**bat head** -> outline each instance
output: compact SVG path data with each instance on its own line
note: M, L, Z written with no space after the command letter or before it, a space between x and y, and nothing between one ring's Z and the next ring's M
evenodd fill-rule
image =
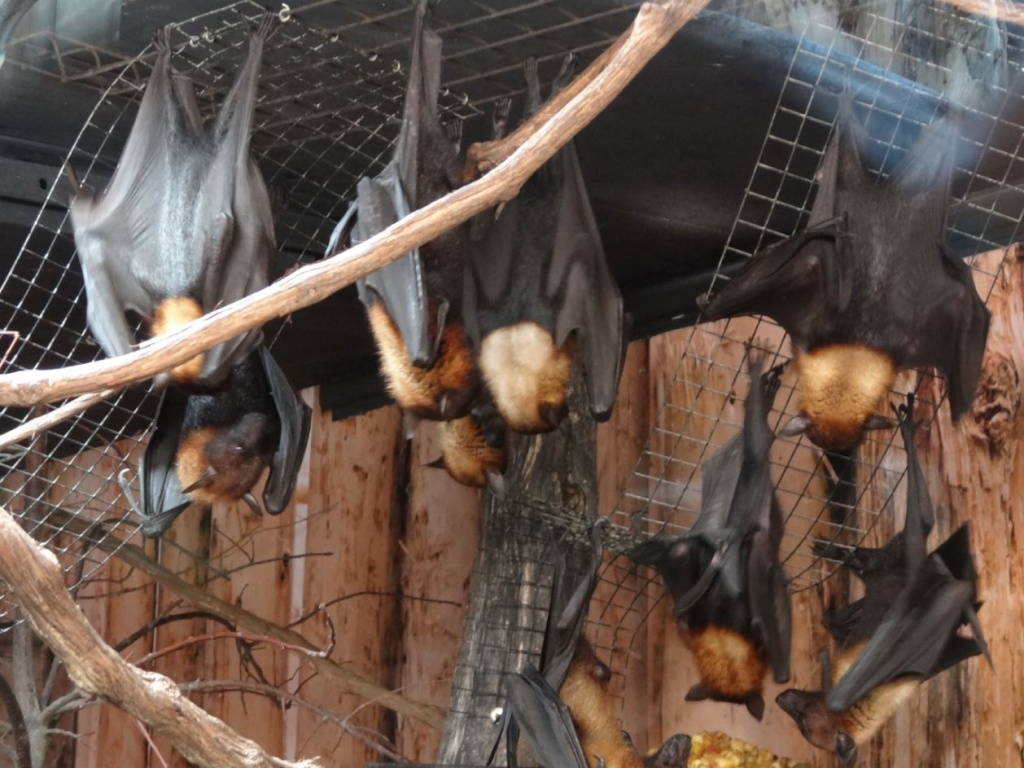
M270 460L276 446L280 427L274 420L261 413L248 413L233 424L219 428L209 427L193 431L180 443L176 458L176 468L183 492L199 503L210 505L219 501L240 499L251 489Z
M816 445L827 450L839 451L852 449L862 441L866 430L890 426L892 421L877 416L894 381L896 370L893 360L884 353L861 344L831 344L798 353L796 360L801 395L800 408L801 416L783 430L783 434L794 434L803 430Z
M664 742L659 749L651 752L646 756L643 762L644 768L686 768L691 748L691 738L685 734L676 734Z
M822 691L807 691L796 689L788 689L777 695L776 704L794 719L805 739L813 745L836 753L844 765L851 764L856 757L857 747L854 738L839 726L836 717L828 712L826 705L826 697Z
M573 362L573 346L570 339L560 348L555 345L552 335L538 324L531 322L524 322L502 327L488 334L482 341L479 357L479 367L499 411L512 431L528 434L546 432L556 428L568 412L566 400L568 384Z
M502 476L506 467L506 453L503 432L490 437L470 415L459 419L439 423L440 437L443 464L453 479L463 484L480 488L488 487L496 496L504 496L504 484Z

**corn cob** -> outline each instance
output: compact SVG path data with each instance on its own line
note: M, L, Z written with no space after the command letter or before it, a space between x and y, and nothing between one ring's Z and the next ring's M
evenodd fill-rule
M794 763L786 758L776 757L769 751L719 732L705 732L692 735L691 750L687 768L808 768L804 763Z

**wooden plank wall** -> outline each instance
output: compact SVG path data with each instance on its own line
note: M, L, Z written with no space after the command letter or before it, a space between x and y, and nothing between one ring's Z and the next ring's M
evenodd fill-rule
M257 519L242 505L182 516L159 548L147 545L165 566L223 598L273 621L289 623L321 647L328 642L330 616L338 640L333 656L373 680L416 699L446 707L477 539L479 496L427 465L438 453L431 425L421 425L414 441L404 444L397 410L385 408L337 423L316 408L306 469L291 508L280 516ZM997 673L975 660L927 685L861 757L859 766L1020 766L1024 716L1024 603L1019 594L1024 578L1024 551L1015 537L1024 525L1024 454L1020 446L1020 373L1024 364L1024 270L1015 260L1001 277L991 303L997 314L986 369L986 395L977 415L954 428L945 409L919 443L933 495L943 509L939 531L945 536L959 520L972 519L986 626ZM671 733L720 729L817 766L834 766L835 760L808 746L771 701L778 687L768 687L766 720L759 724L735 706L682 701L696 675L668 614L668 604L650 589L625 605L603 585L596 598L607 603L597 625L615 627L630 610L648 617L640 626L613 636L609 657L621 676L622 723L641 747L653 747ZM150 666L184 683L220 681L271 682L367 730L386 735L411 762L430 762L440 736L427 727L339 693L329 681L313 677L291 652L266 644L251 649L251 662L240 670L238 645L217 622L199 619L164 626L125 652L133 660L156 654ZM598 432L598 463L604 512L611 511L640 454L689 336L685 330L631 346L615 414ZM290 758L323 754L326 765L359 766L376 757L371 749L315 712L236 691L194 693L195 700L274 753ZM188 610L175 595L157 589L113 559L80 595L83 610L113 642L157 615ZM79 713L76 768L104 765L158 766L154 748L174 768L187 765L159 738L151 746L141 728L106 705L94 705ZM818 595L812 589L796 595L792 685L818 686L817 650L824 645ZM887 519L874 534L876 542L901 521L903 488L899 488ZM106 461L112 478L118 461L109 455L83 455L78 461L86 470ZM742 346L730 343L715 353L735 368L740 364ZM879 474L873 493L886 495L901 466ZM81 485L76 491L116 495L116 488Z

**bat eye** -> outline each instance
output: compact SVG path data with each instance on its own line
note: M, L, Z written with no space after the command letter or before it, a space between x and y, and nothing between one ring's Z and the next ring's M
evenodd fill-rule
M244 445L240 443L233 445L233 448L234 452L239 454L243 453L244 449Z

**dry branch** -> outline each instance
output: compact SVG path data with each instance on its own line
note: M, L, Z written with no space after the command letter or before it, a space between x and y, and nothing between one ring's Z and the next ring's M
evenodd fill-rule
M0 436L0 450L28 438L32 438L75 415L101 402L116 393L117 389L107 389L101 392L83 395L68 402L37 417L32 418Z
M661 4L647 3L640 7L635 22L613 46L614 51L605 67L511 155L486 176L409 215L372 238L336 256L299 269L257 293L211 313L173 333L143 343L138 350L115 358L54 370L24 371L0 376L0 405L28 405L64 399L108 388L122 388L177 365L245 331L319 301L494 205L512 199L530 176L597 116L684 24L704 7L708 0L666 0Z
M116 556L129 565L136 568L195 608L215 614L237 626L295 649L307 649L301 656L321 674L337 685L339 692L354 694L368 700L373 700L397 713L420 721L437 730L444 729L445 713L443 709L407 698L367 679L350 669L326 657L302 635L261 618L232 603L228 603L187 582L151 559L141 548L127 543L105 531L98 531L94 525L75 516L55 510L50 514L54 522L77 538L87 538L95 546Z
M125 661L102 640L73 601L65 585L60 567L55 557L32 539L6 510L0 508L0 577L8 583L30 625L62 661L77 686L114 704L167 738L188 761L211 768L311 768L321 765L316 761L286 762L268 755L254 742L239 735L186 698L171 680L160 674L143 672Z
M994 18L1002 22L1020 25L1024 24L1024 8L1019 7L1016 3L1004 0L959 0L943 0L943 2L973 14L980 16Z

